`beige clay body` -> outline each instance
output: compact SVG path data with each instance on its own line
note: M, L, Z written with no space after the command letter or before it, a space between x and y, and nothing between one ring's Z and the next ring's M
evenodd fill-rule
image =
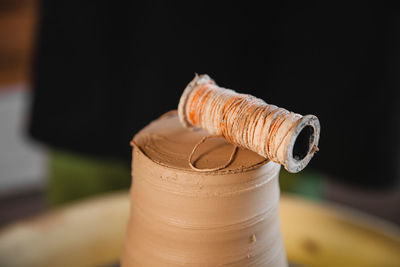
M265 267L272 266L276 267L287 266L285 253L280 231L280 225L278 213L279 195L278 176L280 165L267 160L253 152L239 148L232 163L225 169L213 172L202 173L192 170L188 164L188 156L197 142L208 134L201 130L189 130L182 127L176 114L171 114L153 122L136 135L133 141L133 180L131 190L131 207L124 253L121 262L123 267L176 266L212 266ZM200 169L224 164L233 146L221 138L209 140L200 146L193 158Z

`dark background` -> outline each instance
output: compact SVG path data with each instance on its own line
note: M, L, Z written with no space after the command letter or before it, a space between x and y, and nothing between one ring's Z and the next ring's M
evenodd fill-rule
M321 127L320 151L308 166L337 178L363 186L390 187L399 181L399 102L400 24L398 11L363 5L353 9L347 7L333 8L329 6L307 8L271 7L242 2L238 3L214 1L44 1L40 4L40 17L33 72L34 101L30 132L34 138L52 146L96 156L117 157L129 162L131 149L128 143L134 134L152 120L169 110L176 109L181 93L196 72L209 74L219 85L255 95L271 103L301 114L315 114L320 118Z

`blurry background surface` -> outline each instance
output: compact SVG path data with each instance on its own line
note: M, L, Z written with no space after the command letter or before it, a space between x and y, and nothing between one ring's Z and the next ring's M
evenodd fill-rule
M37 2L33 0L10 1L0 0L0 7L0 226L25 217L36 214L44 210L45 202L43 195L45 186L45 178L47 174L47 151L43 146L29 138L26 131L30 116L32 93L29 75L31 67L31 58L34 42L37 14Z
M50 207L104 192L129 187L130 140L137 131L166 111L176 108L180 94L196 72L209 74L220 85L262 98L268 102L302 114L316 114L321 122L320 151L304 172L294 175L283 172L280 179L282 190L321 200L331 200L351 206L400 224L399 91L399 45L400 23L397 11L364 6L354 10L328 7L292 9L204 2L182 3L163 1L148 3L115 3L111 1L22 1L0 0L0 225L40 212Z

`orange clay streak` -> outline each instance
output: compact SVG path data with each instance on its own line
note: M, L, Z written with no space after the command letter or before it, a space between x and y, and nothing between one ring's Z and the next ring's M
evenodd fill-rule
M249 118L250 117L246 116L243 121L242 121L240 125L240 129L243 129L247 124ZM248 142L247 135L245 136L243 136L243 134L246 132L242 131L242 140L244 138L246 142L247 144ZM250 109L252 107L249 107L249 111Z
M196 116L196 108L194 108L198 106L198 100L204 92L205 91L207 90L208 85L203 85L195 91L193 97L192 97L189 109L189 119L193 125L197 125Z
M276 125L276 122L278 118L275 118L271 125L269 126L268 135L267 147L267 151L270 151L270 145L272 141L273 137L272 139L272 134ZM271 116L278 112L278 110L276 110L272 111L269 115L271 115Z
M225 116L224 119L220 124L221 131L223 135L228 141L232 142L231 137L230 139L228 134L227 136L227 123L228 125L227 119ZM224 116L232 107L232 105L235 101L235 97L232 97L226 102L223 108L223 112Z
M253 126L256 130L256 128L259 122L261 121L260 118L262 114L261 110L262 112L263 107L258 106L255 112L257 112L257 115L254 121L253 122L252 128ZM256 132L255 129L252 133L252 138L251 136L252 142L253 143L254 143L255 133Z
M243 101L242 97L238 96L234 96L233 99L233 104L229 110L231 113L236 113L239 108L242 101ZM227 136L231 143L234 143L234 139L235 135L232 134ZM233 128L233 125L238 122L236 121L235 121L231 123L232 127L230 128ZM228 134L228 128L226 125L226 131ZM232 110L235 112L231 112ZM231 115L230 119L232 117Z
M203 109L205 103L208 102L208 99L211 92L211 90L208 90L202 97L201 104L200 102L199 115L198 117L199 119L197 123L200 125L201 125L202 121L202 116L201 116ZM206 90L209 88L207 87L203 88Z
M255 113L255 110L257 110L257 105L254 104L254 103L250 106L249 110L251 111L248 113L253 114ZM246 137L246 142L247 144L251 143L249 141L249 135L247 132ZM247 128L251 129L250 127L252 126L252 122L253 122L251 119L248 123L249 126L251 126ZM249 117L248 115L246 120L249 120L250 115Z
M274 121L273 126L273 127L270 133L270 137L268 141L268 151L270 151L270 145L272 141L275 137L277 131L280 127L284 121L284 119L281 119L280 117Z

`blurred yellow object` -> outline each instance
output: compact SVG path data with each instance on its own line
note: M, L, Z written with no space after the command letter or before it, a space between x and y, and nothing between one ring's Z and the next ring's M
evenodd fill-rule
M283 194L280 204L280 211L282 232L289 261L310 267L400 267L400 231L396 226L371 216L346 208L332 204L313 202L301 198Z
M12 267L29 266L38 266L42 267L53 266L61 267L66 266L102 266L118 262L123 244L129 209L129 198L127 192L122 192L75 203L31 220L11 225L0 231L0 266ZM400 266L400 232L395 226L372 217L347 209L329 204L314 203L301 198L283 194L280 205L283 237L285 242L289 261L305 267L324 267L337 266L366 267L370 266L395 267Z
M0 267L65 267L100 266L117 262L122 248L129 213L129 198L127 192L93 198L63 207L36 218L11 225L0 231Z

